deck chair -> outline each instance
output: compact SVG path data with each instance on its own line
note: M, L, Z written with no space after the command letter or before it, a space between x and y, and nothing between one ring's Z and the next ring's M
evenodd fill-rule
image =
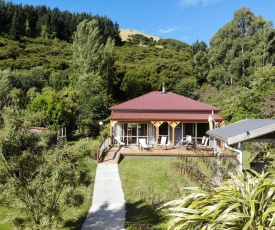
M202 141L199 143L197 143L197 146L203 146L204 145L207 138L205 137L207 136L203 136ZM207 141L208 141L208 140L207 139Z
M187 138L183 139L182 144L182 146L186 147L186 149L191 149L194 144L193 145L192 136L190 135L186 135L186 137Z
M197 150L194 150L198 153L202 153L207 152L207 153L212 152L214 153L214 148L213 148L209 146L208 145L209 138L205 138L205 141L203 145L198 145L194 148Z
M166 147L167 150L167 144L166 143L167 137L163 136L161 138L160 144L158 144L156 145L161 147L162 150L162 147Z
M193 143L192 140L192 136L190 135L186 135L186 138L182 141L183 145L188 145Z
M144 138L139 138L139 146L138 144L139 148L139 149L143 151L143 149L147 149L148 152L149 148L149 147L146 143L146 139Z
M115 138L114 136L115 144L118 144L120 146L127 145L123 142L122 142L119 136L116 136Z

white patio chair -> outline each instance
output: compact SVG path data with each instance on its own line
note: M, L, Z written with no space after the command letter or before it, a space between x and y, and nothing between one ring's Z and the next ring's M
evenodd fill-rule
M205 141L203 145L199 145L198 147L198 144L195 148L195 151L200 154L201 153L208 152L206 153L213 152L214 154L214 148L210 146L208 146L208 144L209 138L205 138Z
M139 138L139 149L143 151L143 149L147 149L148 152L149 148L149 147L146 143L146 139L144 138Z
M183 145L186 146L193 144L192 137L191 135L186 135L186 137L183 141Z
M190 149L193 145L194 147L194 144L192 140L192 136L190 135L186 135L186 136L183 140L182 138L181 145L179 146L184 147L186 147L186 149Z
M195 144L198 146L203 146L204 145L207 138L205 137L207 136L203 136L202 140L200 141L202 142ZM208 140L207 139L207 141L208 141Z
M167 137L163 136L161 138L160 144L158 144L156 145L161 147L162 150L162 147L166 147L167 150L167 143L166 145Z
M115 144L118 144L120 146L127 145L123 142L122 142L120 137L119 136L115 136L114 138L115 140Z

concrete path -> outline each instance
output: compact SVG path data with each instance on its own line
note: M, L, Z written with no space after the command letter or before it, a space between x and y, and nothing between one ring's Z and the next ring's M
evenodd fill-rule
M124 229L125 221L125 201L120 178L118 170L118 164L104 164L100 163L97 167L94 188L92 201L92 205L87 216L85 221L82 226L82 230L88 230L92 229L99 230L120 230Z

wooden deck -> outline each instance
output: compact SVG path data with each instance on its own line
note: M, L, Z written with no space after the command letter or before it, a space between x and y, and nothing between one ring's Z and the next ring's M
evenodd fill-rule
M170 147L164 148L152 148L148 150L144 149L145 150L141 150L136 146L113 146L105 155L102 162L100 163L114 164L118 164L121 158L121 156L126 157L216 157L216 156L213 151L201 150L200 151L192 149L186 149L186 147L178 147L174 148ZM227 151L222 154L223 156L228 157L236 157L236 153L229 152Z

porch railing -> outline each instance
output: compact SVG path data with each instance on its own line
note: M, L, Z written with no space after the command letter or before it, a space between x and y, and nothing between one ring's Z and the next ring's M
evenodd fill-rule
M102 161L105 153L110 149L111 145L112 138L109 136L105 138L101 144L98 149L97 158L98 163Z

